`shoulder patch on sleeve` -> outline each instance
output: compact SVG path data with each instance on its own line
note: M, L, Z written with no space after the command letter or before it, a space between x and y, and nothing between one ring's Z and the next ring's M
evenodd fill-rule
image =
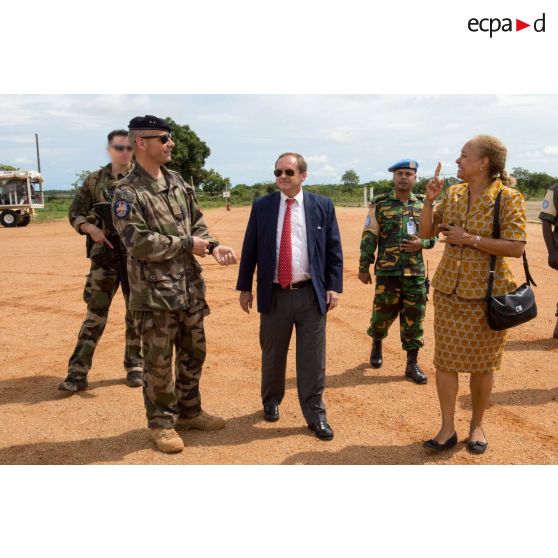
M376 216L375 206L373 204L369 211L369 213L365 220L364 226L364 230L372 233L377 236L379 233L379 225Z
M115 201L113 207L113 212L116 217L121 219L128 217L131 211L131 204L124 198L120 198Z

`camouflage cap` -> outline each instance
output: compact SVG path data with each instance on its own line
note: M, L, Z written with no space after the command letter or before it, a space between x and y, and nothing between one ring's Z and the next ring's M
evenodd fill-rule
M163 130L171 133L171 128L169 124L166 120L160 118L152 115L146 115L144 116L139 116L135 117L130 121L128 126L129 130Z

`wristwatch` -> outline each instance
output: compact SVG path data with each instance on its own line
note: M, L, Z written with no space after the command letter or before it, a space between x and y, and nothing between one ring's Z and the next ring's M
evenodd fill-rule
M482 237L480 235L476 235L474 243L473 242L472 247L476 248L478 249L480 241L481 241Z
M209 243L208 250L209 254L212 254L213 250L219 245L219 242L215 241Z

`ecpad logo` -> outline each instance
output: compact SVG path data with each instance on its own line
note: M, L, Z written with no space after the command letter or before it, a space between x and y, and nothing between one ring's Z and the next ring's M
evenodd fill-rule
M491 39L495 32L514 32L512 18L480 18L482 19L472 18L468 22L468 30L472 32L488 32ZM545 13L543 13L541 17L535 20L532 27L536 33L545 32ZM517 32L532 26L532 25L516 18L515 21L515 31Z

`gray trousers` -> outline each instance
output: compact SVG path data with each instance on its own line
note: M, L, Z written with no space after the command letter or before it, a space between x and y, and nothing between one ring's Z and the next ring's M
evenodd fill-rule
M284 289L274 286L270 313L260 314L260 344L262 351L262 380L261 393L263 405L280 404L285 394L285 382L287 355L293 327L296 326L296 373L298 397L304 417L309 424L326 420L326 411L321 397L325 387L325 340L326 316L321 314L313 286L309 284L297 290Z

